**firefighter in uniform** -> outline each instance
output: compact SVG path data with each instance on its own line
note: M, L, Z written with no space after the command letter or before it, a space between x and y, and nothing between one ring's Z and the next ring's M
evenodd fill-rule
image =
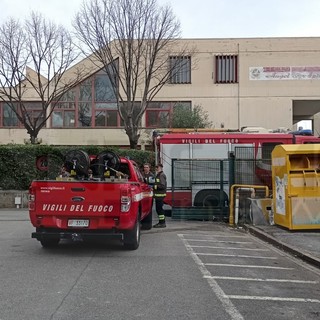
M145 182L151 187L153 187L154 181L155 176L154 175L150 170L150 165L149 163L145 163L143 166L143 170L142 174Z
M159 163L156 167L156 174L155 181L153 189L153 192L155 201L156 211L158 215L159 222L152 227L157 228L165 228L166 226L165 217L165 213L163 207L163 202L166 195L167 184L167 180L166 176L163 171L163 165Z

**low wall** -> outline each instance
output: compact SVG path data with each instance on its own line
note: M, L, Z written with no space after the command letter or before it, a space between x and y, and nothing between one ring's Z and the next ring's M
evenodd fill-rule
M0 208L28 208L28 191L14 190L0 190Z

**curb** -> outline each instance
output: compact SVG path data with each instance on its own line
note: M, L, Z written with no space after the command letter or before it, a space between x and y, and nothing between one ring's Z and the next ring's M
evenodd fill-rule
M308 253L286 244L277 239L261 230L253 226L245 225L243 225L243 227L246 231L255 236L267 242L284 251L289 253L294 256L299 258L304 261L318 268L320 268L320 259L317 258Z

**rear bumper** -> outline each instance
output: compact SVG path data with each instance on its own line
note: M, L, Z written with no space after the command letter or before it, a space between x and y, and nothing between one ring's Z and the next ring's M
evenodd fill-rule
M31 237L37 239L39 242L45 238L50 238L48 237L63 239L67 239L75 241L81 241L85 239L111 239L109 238L123 240L123 233L117 232L114 230L92 230L94 231L79 229L72 229L68 230L42 230L31 233Z
M130 211L130 212L112 216L94 216L85 214L62 215L58 214L54 212L51 214L45 214L30 212L30 220L33 226L39 230L55 230L59 232L64 231L68 233L71 232L81 230L86 231L89 233L101 230L99 231L102 233L109 233L113 230L128 230L133 229L136 221L136 211ZM89 220L89 228L84 229L78 228L74 228L68 227L68 220L70 219Z

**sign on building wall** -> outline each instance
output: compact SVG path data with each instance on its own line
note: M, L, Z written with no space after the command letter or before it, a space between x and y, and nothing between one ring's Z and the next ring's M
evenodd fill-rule
M285 66L287 67L281 66L273 66L269 67L249 67L249 80L320 80L320 66Z

